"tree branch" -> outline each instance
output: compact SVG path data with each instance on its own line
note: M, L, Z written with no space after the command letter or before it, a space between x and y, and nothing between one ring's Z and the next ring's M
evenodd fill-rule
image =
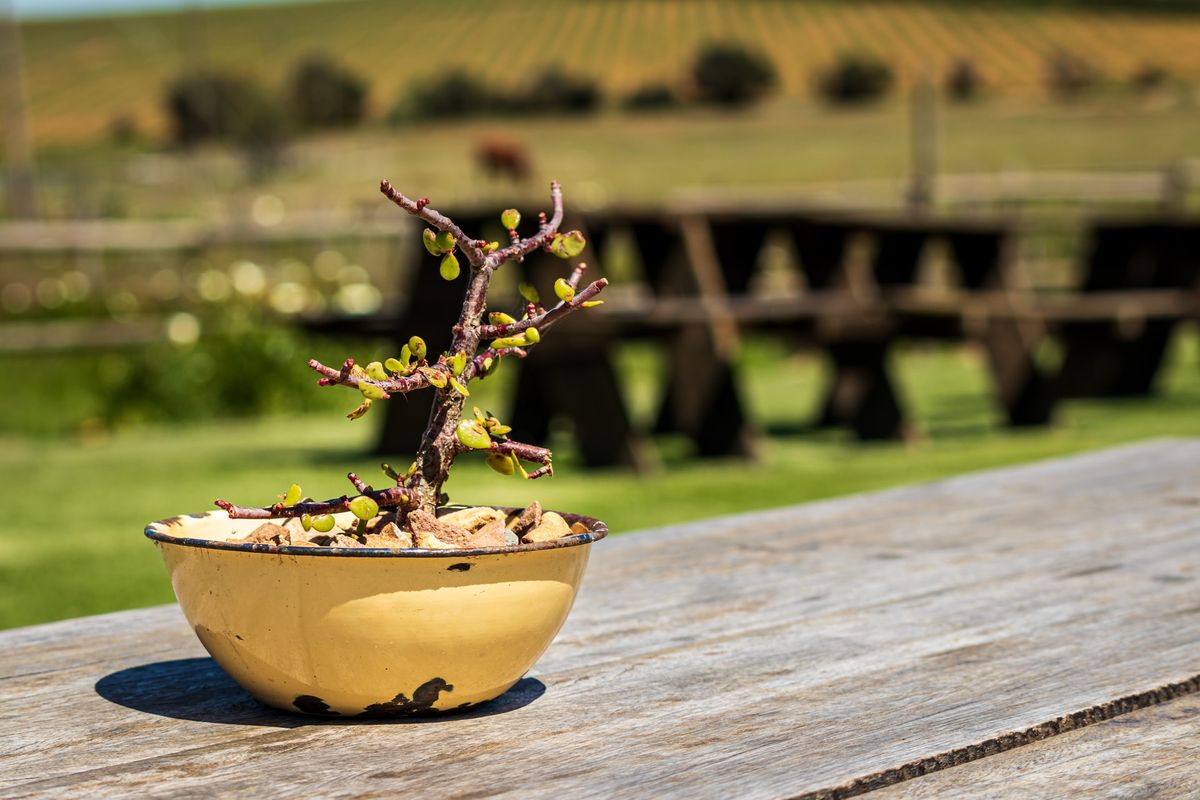
M215 501L216 505L226 511L231 519L267 519L311 515L330 514L348 510L348 503L355 498L345 495L321 502L311 501L297 503L290 506L278 503L268 507L240 507L221 499ZM397 507L416 500L416 493L412 490L396 486L385 489L368 491L361 494L373 499L382 508Z
M483 339L492 339L514 335L535 326L541 334L564 316L582 307L583 304L590 301L608 285L607 278L600 278L575 295L569 303L561 301L549 310L525 320L495 325L481 325L480 334Z
M419 370L408 376L394 376L385 381L378 381L362 376L356 377L351 373L355 360L348 358L341 369L334 369L312 358L308 363L309 367L323 376L318 382L321 386L341 385L357 388L362 384L376 385L388 394L409 393L431 385L428 376ZM433 364L428 367L451 375L440 364Z
M551 181L552 216L548 221L544 221L539 227L539 232L533 236L526 239L520 240L487 256L485 263L493 269L510 260L522 260L527 254L548 244L558 230L563 218L563 199L560 185L558 181Z
M473 267L480 267L484 262L486 257L477 240L473 239L449 218L428 206L424 198L414 201L393 188L389 181L385 179L380 182L380 191L393 202L408 213L421 219L439 230L450 233L458 246Z

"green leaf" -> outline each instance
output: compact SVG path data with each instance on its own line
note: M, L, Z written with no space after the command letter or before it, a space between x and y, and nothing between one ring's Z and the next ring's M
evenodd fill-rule
M494 325L515 323L516 319L504 312L489 312L489 322Z
M379 505L375 500L365 495L361 495L349 501L348 506L349 510L359 519L365 521L372 519L379 513Z
M456 245L452 234L446 231L441 231L436 234L435 240L437 245L442 253L448 253L452 251Z
M413 335L410 339L407 345L410 351L411 355L420 360L426 359L427 351L427 347L425 342L421 337Z
M459 376L464 372L467 361L467 357L466 354L460 352L451 357L447 362L451 367L454 375Z
M395 358L389 358L385 360L384 365L386 369L393 373L402 373L406 372L406 367L401 361Z
M523 282L519 284L519 291L522 297L529 302L535 304L540 302L540 297L535 287L530 284Z
M517 228L521 220L521 216L518 210L514 209L507 209L501 213L501 221L506 230L512 230Z
M576 230L572 230L561 237L561 247L564 253L564 258L574 258L580 255L586 246L586 240L580 231Z
M499 349L524 346L527 342L523 336L512 336L497 338L490 343L490 348Z
M511 459L507 455L496 452L489 452L485 460L488 466L501 475L510 476L514 473L515 469Z
M488 449L491 445L491 439L483 425L474 419L465 419L460 421L456 428L456 435L459 441L466 447L472 449Z
M301 487L297 484L293 483L289 488L283 499L283 504L286 506L294 505L302 499L302 492Z
M335 522L334 518L330 515L320 515L312 517L311 522L312 529L323 533L327 533L333 529Z
M391 465L387 463L384 463L380 465L382 470L391 480L398 481L402 478Z
M388 396L384 389L375 384L369 383L364 381L358 384L358 388L364 397L371 400L377 400L386 399Z
M535 344L539 342L541 338L540 333L537 328L531 327L524 330L524 335L526 340L530 343Z
M554 287L555 293L558 298L565 303L569 303L574 298L576 291L564 278L558 278L555 282Z
M501 424L493 426L490 430L490 434L497 436L503 436L511 432L512 428L506 425Z
M603 305L605 301L601 300L593 300L589 301L585 301L580 305L584 308L591 308Z
M313 518L308 514L303 514L300 519L302 527L305 532L311 531L312 529Z
M435 231L427 228L422 231L422 240L425 247L430 254L436 256L442 255L444 251L440 249L437 243Z
M365 369L367 376L376 381L387 381L388 375L384 369L384 365L378 361L373 361L368 363Z
M365 399L359 406L347 414L347 419L354 420L360 418L368 412L371 406L372 402L370 399Z
M460 275L460 266L458 261L453 253L447 253L443 258L440 264L440 274L442 278L448 281L453 281Z
M428 367L421 367L419 371L428 378L430 384L440 389L447 385L447 376L444 371Z
M464 397L470 396L470 393L464 384L454 377L450 377L449 380L450 385Z
M496 252L499 248L499 243L495 241L491 241L486 244L483 249L485 253L490 254Z

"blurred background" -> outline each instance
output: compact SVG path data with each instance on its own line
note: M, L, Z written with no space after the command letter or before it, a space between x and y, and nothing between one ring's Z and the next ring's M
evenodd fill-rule
M347 470L368 474L381 459L406 466L430 400L415 395L349 423L353 392L317 388L304 361L386 358L414 333L441 347L463 282L444 283L409 220L377 193L381 177L495 239L501 208L520 207L529 233L552 177L563 182L570 224L588 233L590 273L612 277L606 305L564 324L521 365L507 363L471 395L527 437L555 447L557 476L528 484L462 458L448 488L454 502L543 505L604 517L617 532L909 483L1150 437L1200 434L1200 3L991 0L573 0L536 6L512 0L426 4L356 0L248 5L229 0L6 0L0 20L4 211L0 223L0 628L172 600L156 551L139 534L147 520L210 508L214 497L265 505L295 480L316 497L342 494ZM546 297L562 263L534 259L499 276L492 307L515 310L517 281L531 281Z

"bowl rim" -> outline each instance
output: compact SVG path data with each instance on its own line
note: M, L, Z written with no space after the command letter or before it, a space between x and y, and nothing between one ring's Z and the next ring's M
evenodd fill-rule
M246 552L270 555L290 555L320 557L417 558L458 558L475 556L511 554L558 549L589 544L604 538L609 533L608 526L603 521L575 513L556 511L570 524L580 522L589 528L588 532L568 535L551 541L485 548L434 550L418 548L326 547L279 546L267 543L243 543L170 535L165 529L178 525L185 519L201 519L228 515L223 509L178 515L153 521L145 526L143 535L156 542L203 549ZM457 510L462 508L489 507L509 513L523 510L519 507L457 504L443 507Z

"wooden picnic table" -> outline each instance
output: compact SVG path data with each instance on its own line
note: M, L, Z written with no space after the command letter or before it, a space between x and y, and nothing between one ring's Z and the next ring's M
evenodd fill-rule
M249 698L215 667L173 605L0 632L0 797L224 796L661 797L833 798L866 793L879 797L1197 796L1200 783L1200 440L1159 441L876 494L717 519L617 537L598 544L574 613L548 654L509 694L473 713L409 723L334 721L273 712Z

